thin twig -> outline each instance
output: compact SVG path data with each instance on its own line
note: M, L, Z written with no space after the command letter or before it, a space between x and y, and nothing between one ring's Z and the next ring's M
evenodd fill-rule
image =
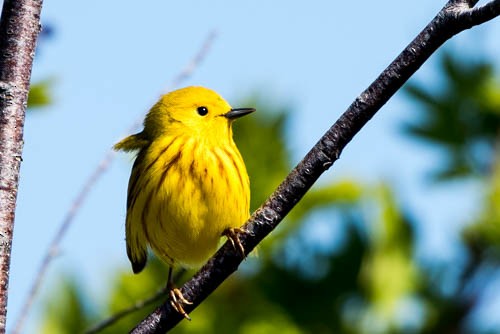
M375 114L443 43L456 34L475 25L480 24L500 14L500 0L495 0L484 15L477 15L472 19L467 17L472 10L464 5L473 2L451 0L424 29L380 75L365 91L360 94L344 113L292 171L271 196L250 218L244 228L251 232L240 236L241 241L247 254L253 250L255 246L275 228L310 188L323 172L332 166L348 143ZM181 288L182 294L193 303L184 307L186 312L191 312L230 275L235 272L243 259L237 250L227 241L222 248ZM154 311L130 332L136 334L164 333L180 322L183 318L167 301Z
M98 323L85 332L85 334L94 334L99 332L112 325L122 318L147 306L163 297L169 297L166 293L168 289L168 284L164 284L163 288L159 289L151 296L145 299L137 301L131 306L120 311L112 315ZM180 269L175 275L173 282L178 282L181 277L182 277L187 270L181 267Z
M17 334L21 333L26 318L29 312L50 264L58 253L60 243L74 219L77 213L95 185L108 169L115 157L115 151L109 150L105 155L94 171L86 181L73 202L69 210L66 214L41 263L29 292L24 302L12 334ZM175 76L170 85L168 90L179 85L190 77L194 71L206 57L216 37L216 32L214 31L209 33L201 47L190 62ZM126 133L131 133L136 131L141 126L144 115L141 115L133 124Z
M124 317L145 307L151 304L164 297L168 297L167 291L167 287L165 284L161 289L157 290L154 295L150 296L149 298L137 301L131 306L116 313L104 320L95 325L91 328L86 331L85 334L94 334L99 332L112 325Z

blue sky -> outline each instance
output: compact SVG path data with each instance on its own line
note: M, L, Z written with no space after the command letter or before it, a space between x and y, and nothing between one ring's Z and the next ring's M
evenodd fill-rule
M24 150L12 258L9 303L8 326L12 325L47 247L76 194L102 157L140 115L148 110L178 72L192 57L209 32L216 29L218 36L205 60L184 85L203 85L216 90L232 104L259 90L274 101L295 105L295 110L288 132L295 161L299 160L346 108L432 18L444 4L445 0L329 2L258 1L246 2L212 1L185 1L181 2L151 1L141 7L130 1L95 1L77 2L57 0L44 2L42 21L54 26L56 36L42 44L33 69L33 81L54 78L54 104L42 111L29 113L26 121ZM379 180L390 181L398 191L401 198L425 223L421 232L428 243L428 257L437 253L444 258L456 256L452 243L459 222L464 223L474 213L475 184L454 184L438 189L425 182L424 173L439 162L436 153L426 146L409 141L400 135L400 122L414 119L415 109L398 93L349 145L338 162L323 178L355 177L372 182ZM120 155L93 190L61 244L60 254L51 267L40 295L46 295L62 272L74 272L93 294L106 289L107 279L118 266L128 267L124 246L125 195L131 164L128 156ZM500 51L500 19L469 30L454 39L451 44L455 50L466 53L481 52L497 58ZM420 81L433 85L434 56L416 75ZM435 212L436 202L441 209Z

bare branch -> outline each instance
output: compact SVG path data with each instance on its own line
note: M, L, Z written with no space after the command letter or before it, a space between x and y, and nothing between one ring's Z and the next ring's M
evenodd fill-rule
M479 24L490 20L494 18L500 14L500 0L494 0L484 5L474 8L464 14L464 20L470 21L471 26Z
M12 241L19 176L20 165L22 157L24 120L33 59L38 35L40 30L40 15L42 4L42 0L4 0L0 23L0 204L0 334L5 332L7 305L7 295Z
M448 0L448 5L451 6L460 7L464 10L468 8L471 8L475 6L479 0L450 0L449 2Z
M85 334L94 334L99 332L114 324L114 323L132 313L142 309L147 306L163 298L168 297L168 285L163 285L165 286L159 289L151 296L145 299L136 301L134 304L129 307L119 311L107 318L98 323L85 332ZM173 280L175 282L179 281L180 278L185 274L186 270L182 269L177 272Z
M471 9L466 4L475 4L475 1L451 0L423 30L380 75L365 91L360 94L344 113L292 171L271 196L251 217L244 227L253 233L241 235L241 241L247 253L251 252L257 244L275 228L320 176L325 171L339 158L343 149L360 130L395 93L445 41L462 31L497 16L498 0L493 1L486 5L488 14L465 17ZM243 258L227 241L222 248L208 261L192 279L185 283L181 290L184 296L194 304L185 306L185 310L189 313L195 308L231 274L236 271ZM163 333L174 327L183 317L173 309L168 301L159 307L132 330L133 334Z
M167 296L167 285L160 289L153 295L143 300L136 301L133 305L114 314L110 317L97 324L85 332L85 334L94 334L99 332L112 325L124 317L149 305Z
M85 201L97 182L104 174L108 170L116 155L116 151L109 150L86 181L74 200L60 225L60 226L48 248L37 272L27 296L24 302L18 319L17 320L12 334L17 334L21 333L26 318L31 308L33 302L42 283L50 264L57 255L60 244L82 205ZM215 30L209 33L204 42L193 58L173 79L168 90L179 85L184 81L188 79L206 57L215 39L216 35ZM144 115L141 115L133 124L126 133L133 133L141 126Z

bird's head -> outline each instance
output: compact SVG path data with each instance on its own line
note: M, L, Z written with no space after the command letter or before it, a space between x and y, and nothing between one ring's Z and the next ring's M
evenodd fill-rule
M224 141L232 137L232 132L231 127L232 121L256 110L252 108L243 108L233 109L222 97L212 90L203 87L191 86L174 91L164 95L160 99L149 112L144 123L144 132L153 140L159 136L179 133L189 136L208 141Z

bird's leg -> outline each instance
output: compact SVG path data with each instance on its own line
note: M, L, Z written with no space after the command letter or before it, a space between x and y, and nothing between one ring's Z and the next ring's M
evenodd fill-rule
M172 276L173 268L174 267L170 266L169 270L167 286L167 290L169 291L170 303L175 310L182 315L188 320L192 320L191 319L182 306L183 304L188 305L192 304L192 302L188 301L183 295L181 291L177 287L176 289Z
M227 228L223 233L223 235L227 237L235 249L239 251L243 258L245 258L246 257L244 248L239 238L239 234L245 233L249 233L251 232L243 228Z

